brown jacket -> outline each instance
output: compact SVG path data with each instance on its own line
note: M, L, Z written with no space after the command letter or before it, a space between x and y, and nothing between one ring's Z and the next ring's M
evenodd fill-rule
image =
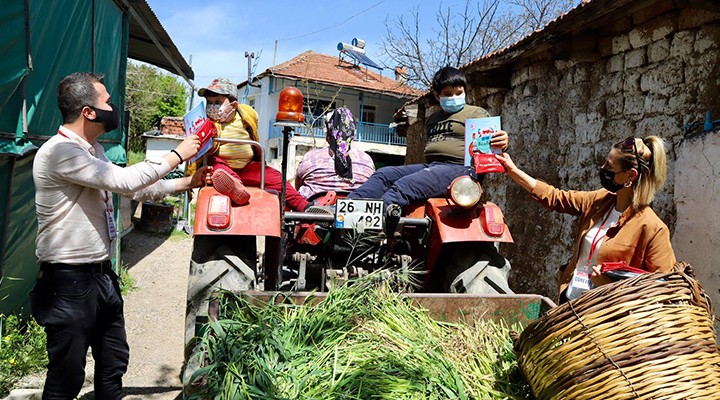
M649 206L636 211L630 206L620 217L617 225L609 230L599 250L597 262L601 264L606 261L624 261L630 266L650 271L666 271L672 268L676 260L670 241L669 229L659 218ZM572 278L578 259L580 247L583 238L592 227L615 205L616 195L604 189L593 191L563 191L538 180L531 196L545 207L560 212L580 216L579 231L575 244L572 259L566 267L559 269L559 295L564 291Z

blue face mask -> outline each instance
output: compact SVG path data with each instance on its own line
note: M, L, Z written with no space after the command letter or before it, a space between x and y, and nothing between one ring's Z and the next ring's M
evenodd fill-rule
M460 95L448 97L440 97L439 100L441 107L445 112L450 113L455 113L463 109L465 105L465 94Z

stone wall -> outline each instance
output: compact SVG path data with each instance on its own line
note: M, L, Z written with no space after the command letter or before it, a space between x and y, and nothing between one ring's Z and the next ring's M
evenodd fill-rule
M501 115L504 129L511 135L510 155L526 172L553 185L566 189L592 190L600 187L597 170L612 144L628 136L658 135L668 140L669 177L665 189L656 196L653 208L670 227L678 259L690 262L699 273L704 284L718 306L720 284L716 264L720 227L717 222L708 223L707 218L715 219L720 209L716 197L720 169L715 164L719 161L717 133L695 132L692 139L683 129L686 122L702 121L707 111L720 120L720 14L696 9L674 9L670 1L596 29L594 38L599 61L556 60L548 56L512 65L511 89L503 90L469 87L468 94L470 102L487 108L492 115ZM556 298L555 273L560 265L569 260L577 228L575 218L544 210L529 198L526 192L503 175L494 175L485 180L485 194L503 208L516 243L501 247L513 264L512 287L519 292L541 293Z

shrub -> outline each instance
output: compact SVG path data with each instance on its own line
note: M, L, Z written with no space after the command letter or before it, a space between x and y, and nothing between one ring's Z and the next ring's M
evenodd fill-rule
M22 316L14 315L5 316L0 313L0 397L6 396L18 380L27 375L44 370L47 365L46 336L43 328L39 326L35 320L31 318L24 319Z

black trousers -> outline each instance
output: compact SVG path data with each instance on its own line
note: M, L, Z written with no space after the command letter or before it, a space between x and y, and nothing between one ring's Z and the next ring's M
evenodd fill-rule
M73 266L62 264L42 264L39 276L31 296L33 314L38 323L43 326L47 335L47 348L49 359L48 370L42 400L72 400L80 393L85 377L84 370L88 348L92 348L92 352L95 363L95 377L94 382L95 398L101 400L122 399L122 376L126 372L129 359L129 348L126 335L122 300L117 276L111 269L108 261L104 263Z

